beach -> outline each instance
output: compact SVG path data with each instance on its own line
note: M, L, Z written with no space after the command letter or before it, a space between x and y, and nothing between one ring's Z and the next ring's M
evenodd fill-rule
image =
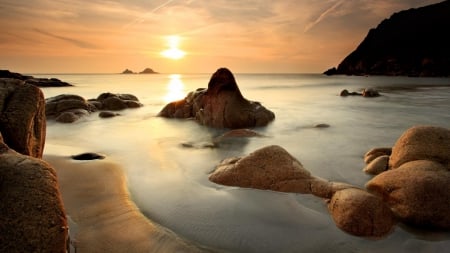
M187 243L177 235L145 218L136 206L130 199L126 182L126 177L121 167L117 164L106 161L75 161L67 157L47 156L43 158L56 169L66 212L69 218L71 243L70 247L76 252L207 252Z

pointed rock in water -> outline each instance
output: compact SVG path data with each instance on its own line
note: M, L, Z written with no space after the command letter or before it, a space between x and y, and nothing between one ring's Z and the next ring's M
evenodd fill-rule
M219 128L244 128L264 126L273 121L275 117L274 113L267 109L258 102L250 101L244 98L240 91L233 75L230 70L223 68L219 68L212 76L208 84L208 89L198 89L197 91L189 93L185 99L170 103L162 109L158 116L172 118L195 118L196 121L203 125Z

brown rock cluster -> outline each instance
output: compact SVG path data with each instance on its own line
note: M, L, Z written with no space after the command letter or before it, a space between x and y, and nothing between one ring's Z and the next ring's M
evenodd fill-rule
M285 150L278 146L270 146L259 149L244 157L236 157L223 160L209 177L212 182L225 185L277 191L312 194L328 200L328 208L337 226L343 230L353 235L378 238L387 235L398 221L415 226L442 229L450 229L450 162L450 130L444 128L428 126L417 126L409 129L399 138L393 148L375 148L366 153L365 160L368 165L364 170L368 173L378 174L366 184L367 191L347 184L327 181L313 176L301 164Z
M1 212L0 219L0 252L65 252L68 238L68 230L64 207L61 198L57 176L53 168L41 159L44 147L46 123L45 112L45 102L43 94L40 89L35 86L18 79L0 79L0 208Z
M389 205L396 217L403 222L417 226L446 229L450 229L450 176L450 130L445 128L430 126L416 126L405 131L395 144L390 155L379 153L381 156L369 162L367 167L380 168L386 168L383 170L379 169L379 173L365 185L368 190L381 197ZM374 163L379 159L387 156L389 159L383 158L383 162ZM377 152L369 152L366 156L372 155Z
M354 186L343 183L327 181L323 179L312 176L310 172L304 168L301 163L280 146L272 145L257 150L246 156L226 159L219 164L214 172L209 176L209 180L216 183L225 185L276 191L310 194L329 200L329 209L337 226L347 232L358 236L377 237L385 235L391 231L395 221L388 207L383 203L382 199L376 196Z
M131 94L124 94L102 93L95 99L91 99L87 100L79 95L68 94L64 94L49 98L46 99L46 110L45 110L47 118L54 119L58 122L67 123L71 123L76 121L84 116L86 116L93 112L101 110L99 117L106 118L117 116L118 114L110 111L118 111L130 108L137 108L142 106L137 97Z
M233 75L230 70L223 68L219 68L212 76L208 84L208 89L201 88L189 93L183 100L172 102L166 105L157 116L172 118L193 118L198 122L203 125L219 128L244 128L264 126L273 121L275 117L274 113L265 108L258 102L250 101L244 98L240 91Z

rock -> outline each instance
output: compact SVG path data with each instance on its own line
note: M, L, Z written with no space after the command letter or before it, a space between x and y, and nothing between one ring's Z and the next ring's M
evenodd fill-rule
M124 74L134 74L134 72L128 69L126 69L121 73Z
M209 176L209 180L216 183L224 185L261 189L267 189L288 192L310 192L310 186L309 182L313 179L310 174L310 172L303 168L302 164L288 153L288 152L279 146L271 145L257 150L247 156L240 158L233 158L224 160L217 166L215 171Z
M395 13L388 19L383 20L376 28L370 30L365 38L356 49L341 61L337 68L332 68L324 72L324 74L331 75L339 74L354 75L427 76L450 76L450 38L445 32L450 26L450 1L442 1L442 2L414 9L414 8Z
M261 137L265 136L253 130L249 129L233 129L231 130L226 132L221 135L214 138L213 142L215 143L219 143L224 140L226 139L235 138L244 138L257 137Z
M313 127L316 128L328 128L331 126L329 124L323 123L319 123L321 124L317 124Z
M438 162L426 160L414 160L416 161L407 162L395 169L384 172L376 176L366 184L366 188L371 192L380 196L390 207L395 215L403 222L416 226L432 228L450 229L450 170L446 167Z
M393 230L393 226L395 225L395 220L389 208L383 203L382 199L363 190L354 188L350 188L338 191L333 195L328 205L328 208L337 226L344 231L355 236L374 237L381 237L386 235Z
M64 94L49 98L46 99L46 114L48 118L55 118L57 122L67 123L71 123L76 121L83 117L87 116L91 113L100 110L113 110L111 111L123 110L129 108L137 108L142 106L137 97L131 94L115 94L107 92L101 94L95 99L91 99L87 100L79 95L68 94ZM117 114L106 112L100 112L99 116L104 118L108 117L117 116Z
M445 128L432 126L414 126L404 132L396 142L393 147L391 156L389 162L389 168L394 169L407 162L417 160L429 160L438 162L449 168L450 164L450 130Z
M18 79L6 79L0 78L0 131L3 136L3 140L9 147L22 154L38 158L42 157L45 142L46 130L45 101L42 91L38 87L26 83Z
M102 118L109 118L117 116L121 115L110 111L102 111L99 113L99 117Z
M89 113L97 110L97 108L90 103L85 99L79 95L67 94L62 94L57 96L51 97L46 99L46 116L51 119L52 118L58 118L62 114L66 112L73 112L76 110L84 110ZM76 115L78 114L72 113ZM63 116L66 117L68 116Z
M362 94L357 92L350 92L346 89L345 89L340 92L340 96L344 96L344 97L352 95L350 96L362 96Z
M379 92L376 90L372 88L367 88L363 90L362 96L365 97L376 97L380 96Z
M62 112L62 113L58 115L55 119L57 122L64 123L72 123L80 119L80 116L72 112Z
M381 148L374 148L368 151L364 156L364 161L367 165L368 164L376 158L384 155L390 156L392 152L392 148L387 148L383 147Z
M312 176L309 171L304 168L301 163L280 146L273 145L259 149L244 157L237 157L225 159L218 165L213 173L209 175L209 180L216 183L224 185L284 192L289 192L311 194L324 198L330 198L336 191L347 188L354 187L343 183L330 182Z
M159 72L156 72L152 69L150 68L146 68L142 71L138 73L141 74L156 74Z
M75 160L87 160L104 159L105 157L105 156L100 154L91 152L86 152L88 153L84 153L76 155L72 155L71 158Z
M363 170L366 173L374 175L380 174L388 169L389 157L388 155L381 155L383 156L379 156L369 163Z
M58 179L55 170L47 163L37 158L20 154L8 148L4 143L0 142L0 188L2 193L0 195L0 208L1 212L0 225L0 244L2 252L66 252L66 243L68 240L68 227L64 208L59 189Z
M275 117L274 113L268 110L258 102L249 101L243 97L238 87L234 77L230 70L223 68L219 68L212 76L208 84L208 89L198 89L197 91L189 93L187 97L183 100L170 103L164 107L158 115L162 117L177 118L195 118L196 121L203 125L219 128L229 128L233 129L240 128L246 128L264 126L273 121Z
M111 97L104 99L102 102L102 108L106 110L110 110L114 111L123 110L127 108L127 104L124 101L117 97Z
M55 78L35 78L32 76L25 76L21 74L8 71L9 70L0 70L0 78L9 78L21 80L26 82L26 83L40 87L59 87L72 86L71 84L67 83Z

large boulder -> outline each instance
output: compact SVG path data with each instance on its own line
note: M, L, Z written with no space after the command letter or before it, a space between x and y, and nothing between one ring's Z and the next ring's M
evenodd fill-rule
M0 252L66 252L66 246L68 239L68 228L64 209L61 198L56 172L49 164L40 159L20 154L10 149L0 139L0 208L1 212L0 219Z
M392 153L389 160L389 168L394 169L407 162L417 160L429 160L438 162L448 167L450 166L450 129L433 126L414 126L405 131L395 143L392 149Z
M376 176L367 183L366 187L369 191L382 197L385 202L389 205L395 215L403 222L417 226L437 228L450 229L450 172L449 168L437 162L428 160L417 160L406 163L395 169L384 172Z
M0 131L6 144L17 152L34 157L41 158L42 156L45 142L46 128L45 101L42 91L37 87L18 79L14 79L0 78Z
M336 191L353 187L343 183L331 182L312 176L310 172L304 168L302 164L285 150L281 147L276 145L272 145L261 148L246 156L230 158L224 160L218 165L213 173L209 175L209 180L218 184L251 188L284 192L290 192L308 194L312 194L322 198L330 198Z
M378 197L363 190L355 188L348 188L336 192L332 197L328 205L328 208L337 226L341 229L349 233L357 236L374 237L379 237L387 235L392 229L395 224L395 219L389 207Z
M199 89L194 92L189 93L185 99L173 102L165 106L158 115L162 117L177 118L195 118L196 121L203 125L219 128L244 128L264 126L273 121L275 117L274 113L267 109L258 102L250 101L244 98L240 91L233 75L230 70L223 68L219 68L212 76L208 84L208 89Z

